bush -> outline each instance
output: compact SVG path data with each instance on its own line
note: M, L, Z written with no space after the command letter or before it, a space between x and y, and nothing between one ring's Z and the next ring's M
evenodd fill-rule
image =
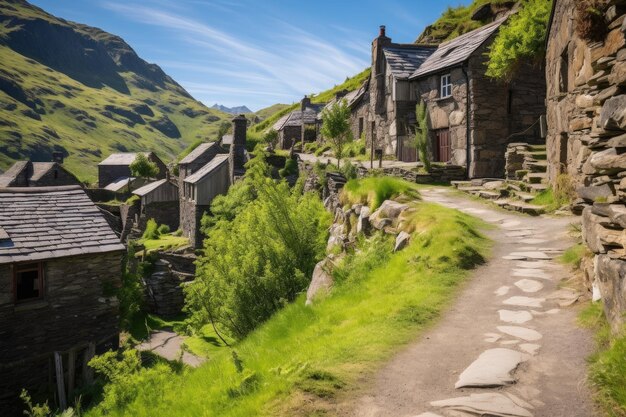
M170 227L167 225L163 224L159 226L157 230L159 235L161 235L168 234L170 231Z
M358 178L357 177L357 170L356 166L351 163L349 162L351 161L345 161L343 166L341 167L341 171L345 177L345 178L349 180Z
M392 177L370 177L357 180L355 179L348 181L341 192L340 199L343 204L358 204L356 203L367 204L372 211L379 207L385 200L394 198L403 194L415 199L419 198L419 194L417 191L417 185L401 179Z
M279 175L284 178L298 173L298 165L296 160L291 158L288 158L285 163L285 167L279 170Z
M268 178L256 177L254 187L258 193L257 199L251 202L230 221L224 220L216 223L214 227L206 230L207 236L203 253L198 262L196 280L186 287L186 306L191 315L191 324L198 326L211 322L235 338L242 338L287 303L293 301L298 294L306 289L315 264L324 254L327 232L330 222L330 217L317 196L311 193L300 195L291 192L287 184L283 182L278 183Z
M153 178L157 176L159 172L159 170L156 164L148 159L145 154L141 153L137 153L135 160L129 165L130 170L133 176L138 177L149 178Z
M150 240L154 240L159 239L160 235L158 228L158 226L155 220L151 218L147 221L146 228L142 236L143 239Z
M320 146L314 151L315 156L320 156L324 153L330 150L332 148L328 145L325 144Z
M508 21L500 30L489 50L489 62L486 74L491 77L498 79L508 79L514 74L519 64L526 61L540 61L544 55L545 47L546 32L551 11L552 1L540 0L523 0L521 4L521 10L516 14L510 17Z

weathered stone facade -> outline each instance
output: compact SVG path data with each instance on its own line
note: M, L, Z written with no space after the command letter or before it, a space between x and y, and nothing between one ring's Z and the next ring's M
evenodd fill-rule
M8 264L0 265L0 353L1 360L0 365L0 409L20 406L19 393L22 388L26 388L37 398L51 398L54 393L54 376L53 351L66 353L71 349L76 349L77 362L82 365L82 355L89 343L96 343L98 352L117 348L119 328L118 300L113 296L114 289L120 285L122 252L115 252L44 260L44 297L40 300L22 304L15 304L12 283L12 266ZM76 386L80 385L80 373L76 378Z
M624 1L610 0L604 12L605 21L595 30L606 31L603 41L592 41L583 38L576 29L576 20L589 18L577 14L574 0L556 0L548 36L546 74L547 79L548 125L548 171L550 180L555 186L559 181L559 174L566 174L577 187L579 199L574 207L584 208L582 220L583 239L594 256L584 263L589 286L599 291L604 302L605 312L615 332L621 329L626 311L626 242L624 238L626 211L626 126L625 120L626 100L623 89L626 84L626 43L624 34L626 30Z
M201 220L204 213L209 212L210 206L198 205L193 201L186 198L181 198L180 203L180 227L184 236L188 237L191 246L198 248L201 247L202 243Z
M98 183L100 188L103 188L116 180L126 177L131 177L130 165L134 160L137 154L135 153L124 153L122 154L112 154L98 165ZM145 154L148 160L156 164L159 171L156 177L158 179L166 178L167 166L152 152L146 152Z
M146 294L147 304L151 311L156 314L167 317L175 316L180 314L184 305L184 293L183 289L185 284L193 280L195 275L195 264L196 256L192 253L160 252L156 254L158 258L154 264L154 272L149 276L144 278L146 285Z

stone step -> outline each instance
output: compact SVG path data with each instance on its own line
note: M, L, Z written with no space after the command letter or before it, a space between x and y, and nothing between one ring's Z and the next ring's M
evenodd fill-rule
M531 152L536 152L541 151L546 152L547 150L547 146L545 145L529 145L529 148Z
M536 183L532 184L529 184L530 189L534 192L537 193L547 190L549 186L545 183Z
M547 173L529 173L524 177L524 181L531 184L539 184L547 181Z
M481 186L464 186L462 187L458 187L458 190L461 191L469 193L478 192L482 191L485 189Z
M499 199L501 197L501 193L500 192L492 191L484 190L486 191L480 191L478 192L478 196L484 199L493 200Z
M547 155L546 151L530 151L532 152L528 152L528 155L532 157L533 159L538 160L545 160L547 159Z
M522 179L528 174L528 170L522 169L524 170L516 170L515 173L515 177L520 180L524 180Z
M525 202L529 202L533 200L536 196L535 194L519 191L517 191L514 193L515 197L516 197Z
M526 214L536 216L545 213L545 209L543 206L535 205L520 201L516 200L506 199L495 200L495 204L507 210L520 212Z
M526 162L524 163L526 169L527 167L529 171L533 173L542 173L547 172L548 163L544 160L538 160L540 161Z
M451 185L456 188L458 189L460 187L466 187L471 186L471 181L451 181Z

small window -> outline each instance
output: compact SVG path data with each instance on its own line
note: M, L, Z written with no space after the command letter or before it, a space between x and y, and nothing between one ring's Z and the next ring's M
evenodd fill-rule
M568 93L569 83L568 77L569 75L569 64L568 47L565 47L562 53L560 58L559 73L559 93Z
M451 76L450 74L446 74L441 76L440 91L440 98L446 98L451 96L452 94L452 89Z
M43 270L41 262L30 264L16 265L14 271L14 293L16 302L22 302L34 300L42 298L43 294Z
M358 138L360 139L363 134L364 128L364 119L363 117L359 117L358 122Z

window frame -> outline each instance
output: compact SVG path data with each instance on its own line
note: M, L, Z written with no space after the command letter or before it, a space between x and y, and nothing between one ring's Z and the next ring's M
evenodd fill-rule
M44 283L45 279L43 262L25 262L12 265L12 278L13 298L14 304L22 304L32 302L40 301L44 299ZM39 296L26 299L18 300L17 287L19 273L29 272L32 271L37 271L38 275L38 286Z
M451 74L447 73L440 76L439 97L440 99L444 99L448 98L452 96L452 83ZM444 84L444 80L448 80L446 84Z

